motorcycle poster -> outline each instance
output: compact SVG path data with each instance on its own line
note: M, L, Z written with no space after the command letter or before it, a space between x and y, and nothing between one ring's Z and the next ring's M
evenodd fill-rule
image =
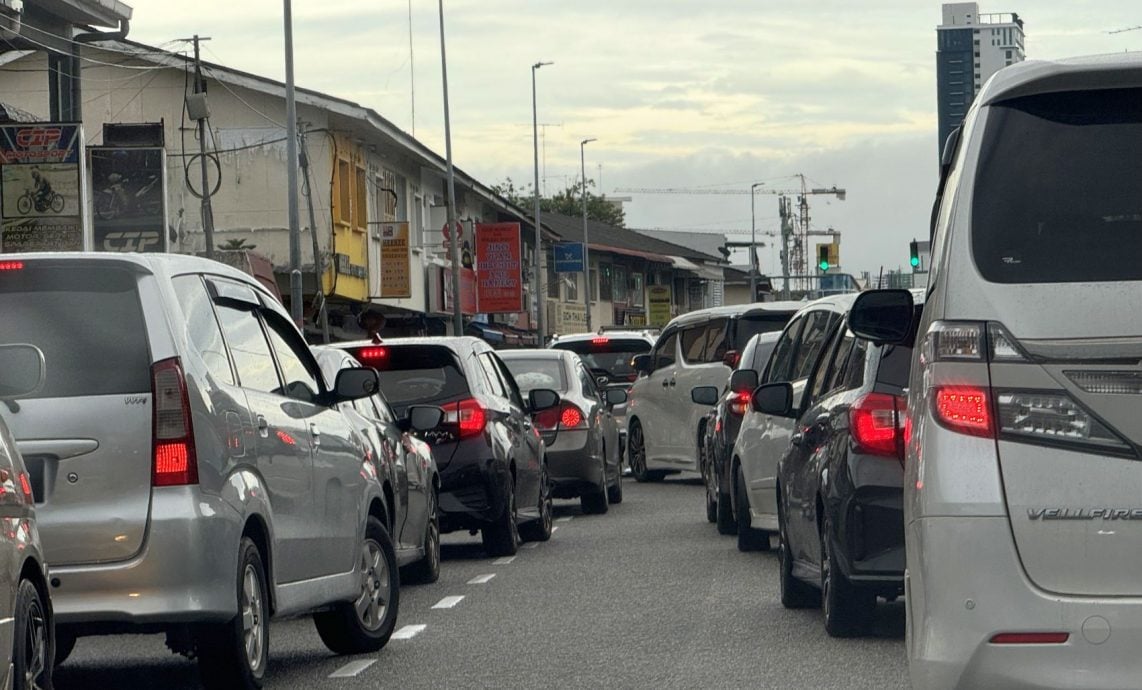
M84 188L82 182L85 171L82 150L82 128L75 124L45 123L0 124L0 252L77 251L84 249Z
M167 252L165 185L165 160L164 149L156 147L91 147L89 151L92 186L93 226L93 248L97 251L128 252Z

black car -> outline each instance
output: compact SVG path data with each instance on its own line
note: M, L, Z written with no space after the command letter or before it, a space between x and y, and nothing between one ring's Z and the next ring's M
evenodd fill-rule
M708 521L717 523L719 533L729 535L737 534L737 523L728 491L723 493L720 487L732 487L729 461L746 407L781 333L771 332L754 335L742 350L738 363L724 389L718 402L707 415L699 456L700 470L705 483L706 513Z
M831 636L849 636L862 633L872 617L878 596L893 600L904 590L905 544L902 503L906 394L914 336L903 345L878 345L857 337L842 323L821 352L799 409L792 409L792 385L784 381L758 387L751 402L759 412L797 419L794 435L777 468L777 495L780 542L780 579L782 603L789 608L823 606L825 628ZM917 303L923 299L922 291L913 291ZM919 322L919 305L912 326Z
M531 415L558 406L561 398L553 390L533 389L525 400L505 364L484 341L471 337L394 338L380 344L362 343L340 345L367 366L378 369L382 391L399 419L411 405L435 405L446 412L440 426L421 435L432 448L440 477L439 502L441 532L480 530L489 556L515 555L520 541L546 541L552 533L552 498L543 442Z

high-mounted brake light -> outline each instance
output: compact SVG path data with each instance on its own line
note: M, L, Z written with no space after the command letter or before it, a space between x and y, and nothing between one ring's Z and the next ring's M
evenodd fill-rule
M363 347L356 352L356 356L364 365L375 367L387 361L389 355L388 348L384 347Z
M933 392L933 403L936 419L943 425L955 431L970 435L987 437L993 435L994 429L988 391L982 387L970 386L946 386L935 388Z
M459 429L459 435L461 439L477 436L483 433L487 420L487 412L478 400L469 398L445 406L444 424L457 425Z
M992 636L989 641L992 644L1063 644L1067 642L1069 638L1069 633L1063 632L1010 632L1006 633L998 633Z
M198 473L189 402L184 375L178 358L172 358L155 363L152 368L153 415L153 461L152 484L156 486L172 486L198 484Z
M0 271L15 271L22 270L25 265L23 261L17 261L10 260L6 261L0 261Z
M609 343L609 337L593 337L591 343L597 345L603 345Z

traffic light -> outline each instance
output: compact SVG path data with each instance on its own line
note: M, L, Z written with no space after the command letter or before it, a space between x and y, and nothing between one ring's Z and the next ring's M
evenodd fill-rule
M920 269L921 261L919 251L918 242L914 240L910 242L910 264L914 271Z
M823 272L827 272L830 266L829 255L829 244L822 244L818 246L818 268Z

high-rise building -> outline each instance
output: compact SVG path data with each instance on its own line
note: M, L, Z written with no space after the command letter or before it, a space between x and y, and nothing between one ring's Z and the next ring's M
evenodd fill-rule
M961 122L983 84L997 71L1025 58L1024 27L1022 19L1015 13L980 13L977 2L942 4L943 22L937 28L938 142L941 151L948 136Z

